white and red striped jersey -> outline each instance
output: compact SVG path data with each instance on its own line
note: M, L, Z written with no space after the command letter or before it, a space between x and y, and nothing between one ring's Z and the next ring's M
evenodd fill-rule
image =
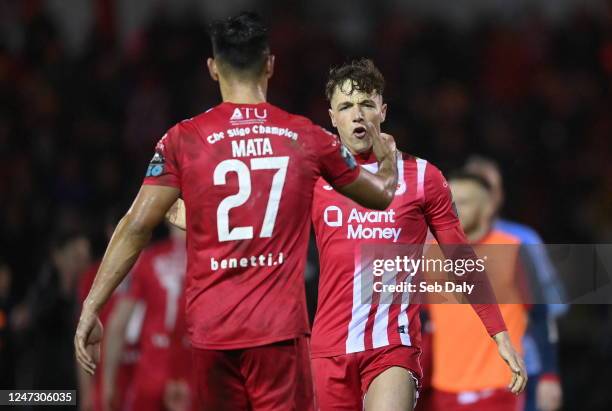
M340 355L391 345L420 346L420 335L419 306L409 301L410 293L402 293L399 301L379 301L375 293L363 295L361 247L368 244L402 244L421 245L425 243L429 228L433 232L455 228L460 224L452 205L451 193L445 178L437 168L423 159L402 153L398 158L398 185L394 200L385 211L375 211L364 208L333 190L324 180L320 179L316 186L313 202L312 217L320 259L320 274L317 310L312 335L312 356L316 358ZM355 157L361 166L373 172L377 171L377 163L372 153ZM421 254L422 246L414 251Z

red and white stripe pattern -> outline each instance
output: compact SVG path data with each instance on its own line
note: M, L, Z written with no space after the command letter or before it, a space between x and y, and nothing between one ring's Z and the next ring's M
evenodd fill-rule
M346 342L346 354L360 352L370 348L376 348L388 346L391 338L405 346L412 346L409 313L410 293L401 293L401 301L393 301L394 296L390 293L373 293L372 287L364 279L362 273L371 272L371 268L362 264L372 264L362 260L360 247L356 247L354 257L353 290L353 298L352 307ZM427 161L416 158L417 169L415 194L417 198L422 199L424 195L424 184ZM398 159L398 187L396 195L404 194L410 190L404 177L404 162L400 155ZM396 273L385 273L380 280L385 284L395 284L398 280ZM372 172L376 172L378 167L376 163L361 166ZM398 332L401 328L405 332Z

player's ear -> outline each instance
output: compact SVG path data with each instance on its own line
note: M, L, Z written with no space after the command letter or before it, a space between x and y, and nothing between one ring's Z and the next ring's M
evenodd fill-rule
M387 108L387 104L385 102L381 107L381 123L385 121L386 117Z
M266 60L265 71L266 78L269 79L273 76L274 71L275 57L274 55L270 54L267 58Z
M330 108L328 111L331 121L333 127L337 128L336 122L335 120L335 116L333 110Z
M214 58L208 58L207 61L207 65L210 76L214 81L219 81L219 74L216 62L215 62Z

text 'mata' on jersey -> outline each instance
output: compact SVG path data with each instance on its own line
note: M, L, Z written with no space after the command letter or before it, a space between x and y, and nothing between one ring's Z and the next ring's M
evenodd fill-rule
M290 114L268 103L254 104L223 103L208 111L174 126L160 139L143 184L172 186L180 189L186 206L188 267L187 272L187 317L192 343L195 347L207 349L236 349L261 345L309 334L303 276L310 225L309 221L315 184L321 176L336 187L354 182L360 172L351 156L347 156L336 137L302 117Z

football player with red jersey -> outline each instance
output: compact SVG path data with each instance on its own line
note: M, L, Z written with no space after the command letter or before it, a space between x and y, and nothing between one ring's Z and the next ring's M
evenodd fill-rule
M365 244L424 244L429 229L440 244L466 244L466 239L454 210L448 185L439 169L425 160L405 153L398 153L398 183L394 200L385 211L371 211L341 196L322 179L317 182L313 200L312 217L320 259L318 304L312 335L312 351L315 386L321 410L412 410L421 373L420 360L420 324L417 304L411 303L408 292L390 303L379 303L364 294L360 248ZM371 61L363 59L332 70L325 92L331 106L329 113L343 143L352 153L361 167L373 171L377 168L372 152L372 142L363 125L371 121L378 129L385 118L386 106L382 100L384 78ZM520 358L512 346L497 304L472 304L490 335L497 344L500 355L508 363L514 374L511 386L512 392L519 393L525 386L525 372Z
M120 404L124 402L127 387L133 373L134 366L138 357L137 334L131 336L129 343L123 345L123 349L118 354L113 386L109 387L104 381L102 373L91 376L79 368L79 407L84 410L91 411L104 411L105 394L111 389L114 403ZM79 278L78 294L79 304L83 304L92 285L101 262L96 260ZM99 315L101 323L106 327L115 307L121 303L123 293L127 287L129 278L128 276L115 291ZM113 208L108 214L105 219L104 231L107 241L112 236L116 222L119 217ZM100 365L104 368L104 355L102 351Z
M185 232L171 227L169 238L153 244L143 251L131 274L131 279L128 292L119 302L111 315L104 344L105 357L103 372L110 386L116 386L116 374L131 318L136 315L142 317L140 328L140 357L135 367L125 399L119 408L107 403L108 409L119 409L127 411L180 409L185 410L192 409L194 393L190 360L191 356L187 336L184 312L184 283L186 267Z
M309 353L306 337L309 333L303 276L309 232L309 222L315 185L321 176L340 192L368 208L385 209L393 199L397 178L395 145L391 136L381 134L371 123L363 122L377 159L378 171L373 173L355 165L354 158L335 137L304 118L290 114L266 102L267 84L273 72L274 58L269 51L266 29L257 16L244 12L235 17L214 23L211 28L214 58L209 58L207 64L211 77L220 84L223 103L170 129L158 143L144 182L131 208L117 226L81 314L75 337L77 360L90 373L94 372L102 331L97 314L148 242L152 231L179 197L184 200L187 224L187 278L186 301L188 330L193 348L193 364L196 372L198 397L202 409L309 410L314 408Z

